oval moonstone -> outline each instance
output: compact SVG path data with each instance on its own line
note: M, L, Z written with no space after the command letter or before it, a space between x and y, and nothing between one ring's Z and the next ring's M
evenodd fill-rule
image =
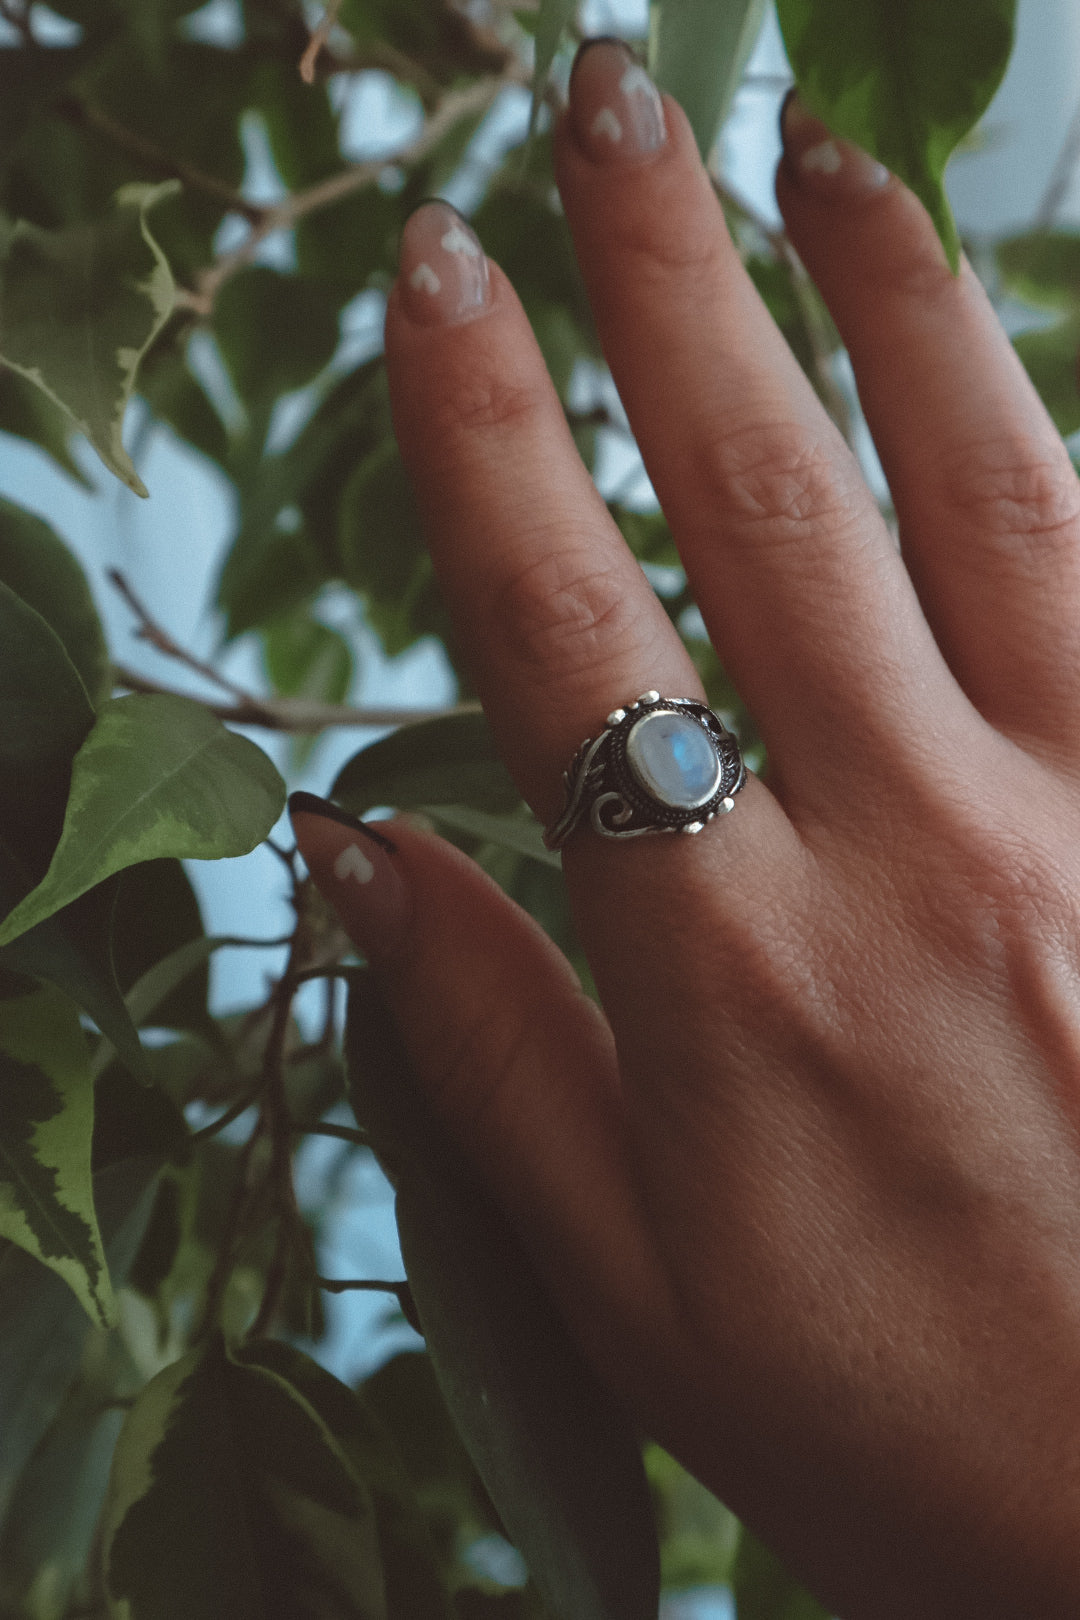
M719 789L722 771L719 754L705 729L690 715L669 710L653 710L636 722L629 732L626 745L628 763L637 782L651 797L672 808L693 809L704 805Z

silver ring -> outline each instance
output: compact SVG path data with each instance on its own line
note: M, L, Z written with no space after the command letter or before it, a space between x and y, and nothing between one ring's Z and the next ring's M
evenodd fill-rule
M711 819L734 808L734 797L745 781L746 771L737 739L709 707L692 699L664 697L651 689L629 704L610 713L598 738L583 741L563 778L567 799L562 813L544 833L544 843L551 851L560 848L587 813L594 831L608 838L626 838L665 832L698 834Z

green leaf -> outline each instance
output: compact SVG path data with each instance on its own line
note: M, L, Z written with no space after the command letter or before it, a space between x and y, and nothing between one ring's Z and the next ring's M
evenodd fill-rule
M651 41L651 67L658 86L677 99L688 117L703 160L708 160L764 21L768 0L653 0L656 22Z
M790 1576L770 1550L743 1527L735 1559L731 1582L739 1620L830 1620L830 1612Z
M1005 240L998 244L995 251L999 269L1008 290L1035 307L1057 311L1066 310L1080 304L1080 234L1043 230L1039 230Z
M111 1458L123 1417L119 1410L102 1411L100 1399L90 1403L82 1393L68 1402L42 1440L19 1479L13 1503L0 1532L0 1600L6 1613L20 1616L20 1620L63 1620L75 1587L91 1553Z
M540 823L533 817L514 814L495 815L463 805L429 805L421 807L435 820L454 830L502 847L528 857L561 872L562 866L560 855L544 847Z
M71 428L69 418L35 386L10 369L0 366L0 432L20 437L34 444L49 457L56 466L86 490L93 491L93 486L72 455L69 446Z
M535 51L531 92L532 96L529 123L530 133L534 130L551 67L561 42L577 10L577 0L540 0L535 23Z
M235 1360L216 1336L160 1373L138 1396L118 1441L106 1503L103 1540L109 1613L117 1620L265 1620L317 1616L333 1620L388 1620L372 1502L317 1412L285 1378L267 1368Z
M1060 433L1066 437L1080 430L1080 385L1077 380L1080 363L1080 311L1047 328L1026 332L1014 339L1014 345L1030 377Z
M149 230L146 214L155 203L179 189L176 181L157 186L129 185L119 191L113 214L95 223L48 231L24 221L0 229L0 360L35 384L64 411L91 442L106 466L138 495L148 494L121 441L123 418L143 355L172 312L176 293L169 265Z
M114 920L113 958L118 980L137 1025L153 1020L159 1026L189 1031L213 1042L218 1027L206 1009L209 987L208 950L185 959L181 968L178 952L189 951L204 939L203 921L197 897L180 860L160 859L129 867L119 880Z
M331 789L332 796L358 815L379 804L402 809L460 804L495 814L510 812L520 805L520 795L498 755L488 722L481 712L464 711L406 725L354 755L341 769Z
M364 1400L300 1350L280 1342L265 1341L247 1345L235 1355L244 1364L261 1366L285 1379L311 1405L335 1440L359 1481L370 1490L375 1514L389 1617L417 1616L427 1620L453 1620L453 1605L438 1570L433 1546L416 1503L414 1491L388 1430L373 1414Z
M409 1282L443 1395L474 1463L554 1620L655 1620L659 1597L659 1561L650 1499L637 1438L581 1356L503 1212L489 1198L425 1102L395 1029L368 975L350 986L347 1043L351 1097L357 1117L396 1180L398 1228Z
M0 1512L6 1512L17 1478L53 1418L80 1367L88 1337L96 1331L65 1282L17 1246L0 1242L0 1319L5 1324L0 1340ZM146 1225L159 1165L152 1157L114 1163L93 1176L94 1200L110 1272L116 1285L125 1281Z
M210 859L246 854L265 838L284 807L285 785L267 756L251 742L230 732L196 702L175 696L135 695L107 701L75 761L64 829L44 880L19 904L0 927L0 945L7 943L115 872L141 861L164 855Z
M58 637L94 705L109 697L112 687L110 659L102 627L86 576L74 554L47 521L0 497L0 580L44 619ZM0 681L5 678L0 664Z
M1012 47L1016 0L965 0L965 4L943 4L938 0L777 0L777 13L802 100L835 133L870 152L914 190L929 211L954 272L958 267L960 243L942 183L947 158L985 110L1003 77Z
M4 1100L0 1119L0 1234L37 1257L65 1280L93 1320L104 1327L114 1324L116 1308L94 1208L91 1178L93 1095L86 1044L74 1006L51 988L28 997L0 1002L0 1083Z
M339 298L323 285L259 266L227 281L215 301L214 330L218 345L242 401L266 415L281 393L303 387L327 364L337 346Z
M266 670L276 691L282 695L336 703L344 702L351 684L353 669L352 654L345 637L314 619L305 609L272 621L263 631L263 651Z

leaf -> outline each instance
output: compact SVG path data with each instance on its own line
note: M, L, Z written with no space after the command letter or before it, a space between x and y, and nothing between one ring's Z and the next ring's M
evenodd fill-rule
M0 872L0 904L7 906L22 893L5 894L4 888L38 880L61 832L73 758L94 724L94 711L83 683L55 632L40 614L0 580L0 841L7 850L7 883Z
M67 416L35 386L10 369L0 366L0 432L18 436L34 444L50 458L56 466L86 490L93 490L93 486L72 455L69 446L70 422Z
M1014 345L1033 383L1060 433L1066 438L1080 429L1080 384L1077 379L1080 362L1080 311L1049 327L1024 333L1014 339Z
M24 221L0 229L0 360L43 390L90 440L105 465L140 496L147 493L122 443L122 423L142 356L173 311L175 289L168 263L150 232L145 215L152 206L179 189L175 181L156 186L130 185L118 191L113 214L93 224L48 231Z
M162 855L211 859L247 854L267 835L284 806L285 788L275 767L257 746L230 732L198 703L172 695L131 695L103 704L93 729L75 759L68 808L60 841L45 877L0 926L1 946L122 868Z
M66 1281L93 1320L103 1327L114 1324L116 1307L95 1214L91 1180L93 1093L86 1043L73 1005L51 988L17 1000L0 1001L0 1083L4 1102L0 1120L0 1234L40 1259Z
M368 975L350 986L347 1041L351 1099L358 1119L396 1180L398 1225L406 1271L442 1392L468 1451L554 1620L655 1620L659 1597L659 1565L652 1511L639 1445L630 1425L584 1362L505 1215L486 1194L423 1099L391 1020Z
M79 1369L87 1339L95 1330L65 1282L15 1245L0 1243L0 1319L4 1324L0 1348L0 1514L6 1512L15 1482L56 1412ZM138 1158L112 1164L93 1176L94 1200L109 1266L115 1285L125 1280L145 1228L159 1166L154 1158Z
M516 814L494 815L464 805L428 805L422 807L432 818L450 828L524 855L558 871L563 870L560 856L543 845L541 824L534 818Z
M279 1342L266 1341L247 1345L235 1355L245 1365L259 1365L279 1375L303 1396L325 1424L358 1478L371 1491L384 1576L388 1616L422 1616L424 1620L453 1620L454 1608L437 1568L434 1549L414 1498L415 1494L389 1431L376 1419L363 1399L300 1350Z
M305 610L273 620L263 631L263 650L266 669L274 688L279 694L335 703L345 702L352 681L353 659L348 643L340 633L322 624Z
M118 1620L266 1620L313 1616L328 1620L387 1620L372 1503L318 1414L288 1381L273 1371L234 1360L216 1335L154 1378L138 1397L126 1421L117 1446L106 1502L103 1539L109 1613Z
M1057 311L1066 310L1080 304L1080 234L1045 230L1038 230L999 242L995 250L998 266L1008 290L1034 307Z
M657 7L658 23L652 40L651 64L657 85L677 99L688 117L704 162L708 160L764 21L767 0L665 0Z
M123 1419L120 1410L103 1411L99 1400L91 1405L84 1394L67 1402L20 1476L13 1503L0 1531L0 1599L6 1612L27 1620L64 1620L73 1591L91 1552L114 1445Z
M535 129L540 107L553 61L560 44L577 10L577 0L540 0L535 25L535 56L531 92L532 96L529 123L530 135Z
M830 1612L789 1575L772 1552L743 1527L741 1533L731 1578L732 1591L736 1602L738 1620L830 1620Z
M202 915L195 892L180 860L158 859L128 867L119 880L114 922L113 957L118 981L136 1024L152 1021L159 1026L189 1031L212 1042L219 1028L207 1011L210 948L181 962L177 955L205 939Z
M328 363L337 345L339 298L323 285L260 266L226 282L215 300L214 333L241 400L267 415L280 394L305 386Z
M936 0L792 0L777 0L777 13L802 100L837 135L863 147L911 187L929 211L954 273L959 265L960 243L942 183L945 166L952 151L982 115L1003 77L1012 47L1016 0L965 0L965 4L944 4Z
M354 755L340 770L330 793L358 815L377 805L390 805L400 809L462 804L494 814L510 812L520 805L520 795L498 755L488 722L481 712L464 711L406 725Z
M44 619L57 636L81 679L93 706L108 698L112 690L111 663L102 627L86 576L74 553L46 521L15 504L0 497L0 580Z

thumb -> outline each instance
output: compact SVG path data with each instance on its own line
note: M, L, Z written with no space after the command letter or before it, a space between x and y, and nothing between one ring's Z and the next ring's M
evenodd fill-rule
M612 1311L626 1324L647 1308L648 1246L640 1225L625 1146L614 1041L601 1011L583 994L573 969L539 926L474 863L453 846L402 821L371 827L311 794L297 793L288 804L297 842L313 880L371 965L416 1073L432 1105L510 1216L543 1276L586 1340L595 1336Z

